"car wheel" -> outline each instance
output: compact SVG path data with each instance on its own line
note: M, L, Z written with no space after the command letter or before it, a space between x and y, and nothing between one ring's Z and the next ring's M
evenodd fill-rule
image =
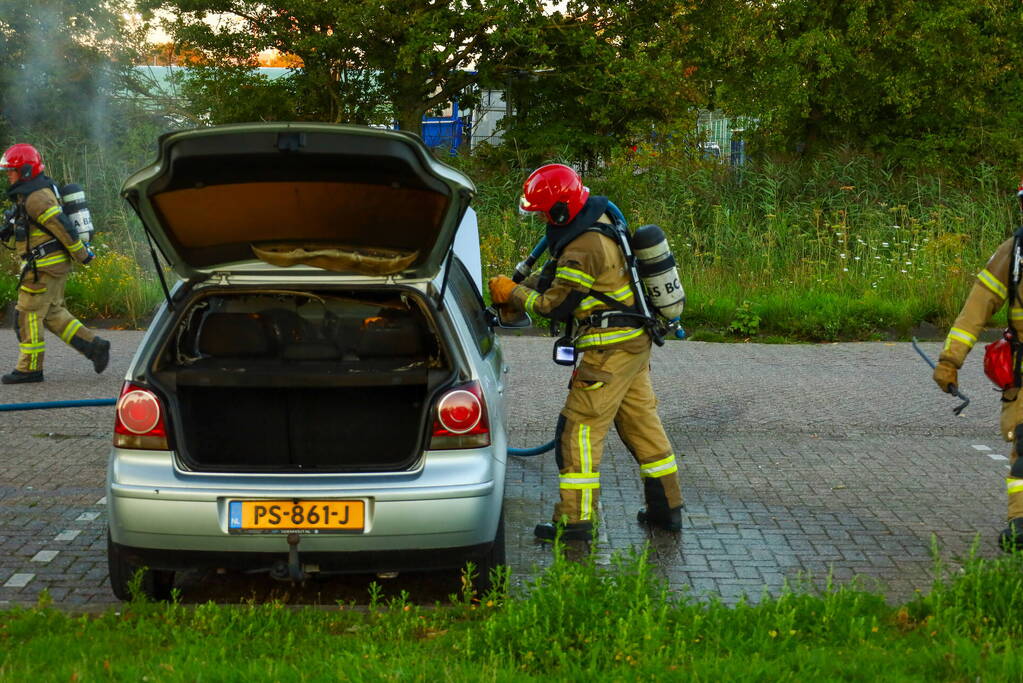
M108 529L107 538L108 569L111 587L114 594L119 600L128 601L132 599L130 585L137 571L142 568L129 562L121 548L113 543ZM175 572L171 570L156 570L145 568L139 587L141 594L151 600L166 601L170 599L174 581Z
M498 567L506 564L505 533L504 515L502 510L493 543L487 552L475 559L475 563L477 567L477 572L473 582L477 594L481 595L493 588L492 571Z

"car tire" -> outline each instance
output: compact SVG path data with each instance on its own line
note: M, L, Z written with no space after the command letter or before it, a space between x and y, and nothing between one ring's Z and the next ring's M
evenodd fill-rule
M117 544L113 543L108 528L107 539L108 571L111 587L115 597L123 601L129 601L133 598L129 586L136 572L142 568L131 563ZM160 601L166 601L170 599L174 582L175 572L171 570L156 570L145 568L139 587L143 596L151 600Z
M500 566L506 565L505 528L503 509L496 530L493 543L487 551L474 559L477 569L473 584L478 595L483 595L493 587L492 576L492 570Z

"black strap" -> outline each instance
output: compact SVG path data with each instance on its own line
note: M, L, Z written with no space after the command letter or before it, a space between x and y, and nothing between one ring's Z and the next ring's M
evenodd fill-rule
M1018 332L1013 324L1012 315L1013 304L1018 299L1018 290L1021 280L1020 265L1021 253L1021 243L1023 243L1023 225L1014 232L1012 254L1009 264L1009 283L1007 301L1007 321L1006 336L1012 347L1013 353L1013 386L1020 387L1023 383L1023 353L1021 353L1021 344Z

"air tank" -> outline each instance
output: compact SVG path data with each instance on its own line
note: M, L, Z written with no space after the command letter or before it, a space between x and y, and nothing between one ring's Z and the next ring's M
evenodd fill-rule
M659 315L669 321L675 321L681 316L685 302L685 293L681 284L675 261L663 231L658 225L649 224L637 228L630 239L636 259L637 270L652 306Z
M72 183L60 188L61 201L63 205L63 212L70 222L78 237L84 242L90 242L93 235L93 226L90 212L86 203L84 190L80 185Z

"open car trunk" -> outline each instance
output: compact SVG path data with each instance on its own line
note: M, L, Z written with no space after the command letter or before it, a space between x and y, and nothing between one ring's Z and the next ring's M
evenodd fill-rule
M431 424L428 413L435 392L451 383L452 370L423 298L413 289L300 292L279 290L215 290L197 295L184 311L154 366L150 381L168 397L175 448L187 466L199 471L399 471L415 464L423 450Z

